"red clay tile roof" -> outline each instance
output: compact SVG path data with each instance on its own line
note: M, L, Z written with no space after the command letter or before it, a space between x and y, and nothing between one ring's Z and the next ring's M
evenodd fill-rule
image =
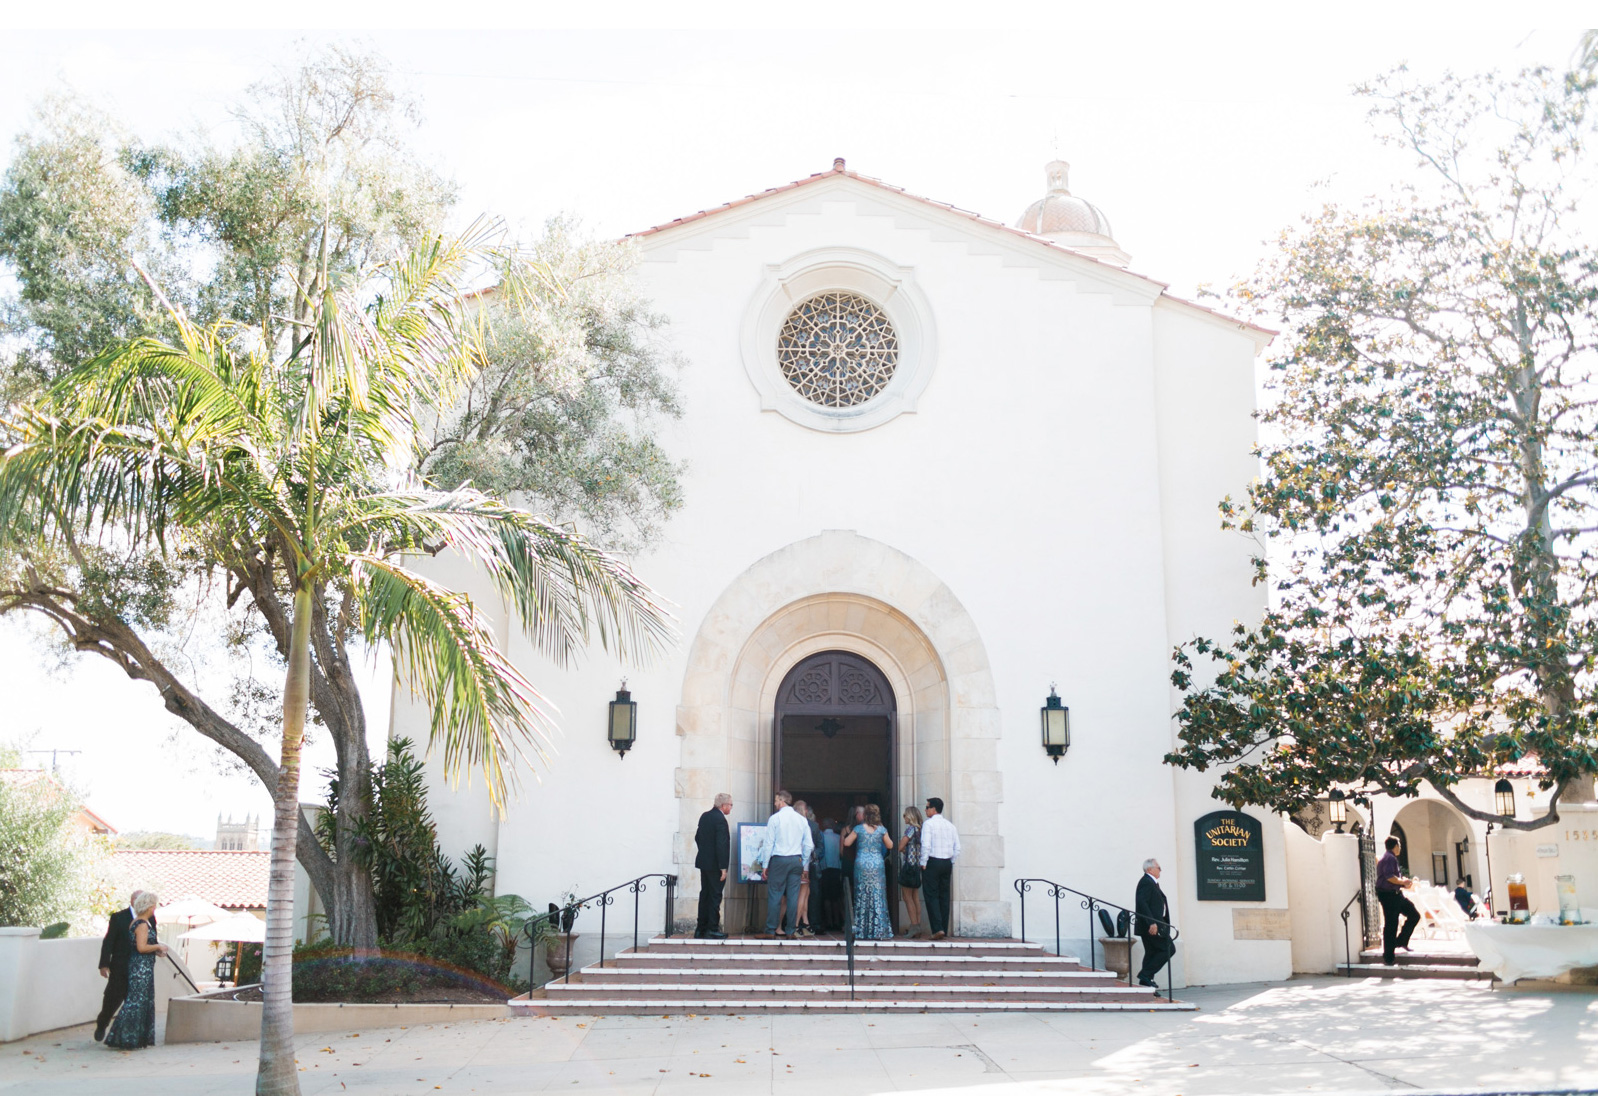
M1547 770L1535 755L1526 755L1517 761L1503 764L1496 767L1491 775L1501 777L1538 778L1547 775Z
M710 217L827 179L843 177L964 217L985 226L1129 275L1158 287L1165 299L1273 337L1280 332L1226 314L1204 305L1169 293L1167 283L1125 269L1056 242L949 204L913 194L904 189L847 169L844 159L835 159L833 169L801 179L629 234L629 238L649 236Z
M113 872L128 888L153 890L163 902L192 895L226 908L243 909L265 908L267 897L270 853L265 851L163 850L120 850L113 853Z

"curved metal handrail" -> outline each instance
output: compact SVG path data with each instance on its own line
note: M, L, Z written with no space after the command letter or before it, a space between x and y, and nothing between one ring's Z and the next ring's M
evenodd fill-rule
M678 876L670 873L650 873L619 884L585 898L575 899L549 911L535 915L524 923L521 934L526 936L533 947L544 934L537 926L552 924L566 936L566 968L562 980L569 983L571 971L571 945L572 929L584 909L597 908L601 916L599 959L603 964L607 924L608 908L615 903L614 893L625 889L634 896L633 949L638 947L641 894L650 889L650 880L659 879L666 892L663 937L670 938L673 933L675 892Z
M1350 909L1356 901L1360 901L1363 909L1364 889L1363 884L1341 909L1339 914L1343 923L1343 932L1345 944L1345 976L1352 977L1351 947L1348 935L1348 926L1350 918ZM1364 939L1362 934L1362 950L1363 952Z
M1061 955L1060 900L1069 894L1077 897L1081 908L1087 911L1089 926L1088 938L1090 955L1089 969L1096 969L1096 957L1094 920L1097 910L1104 909L1125 912L1137 918L1136 910L1086 893L1049 879L1033 877L1015 879L1014 887L1021 899L1021 939L1026 940L1026 896L1031 892L1033 883L1047 886L1046 895L1055 901L1056 955ZM1144 916L1142 920L1165 926L1172 945L1181 933L1171 922L1158 918ZM1167 999L1172 999L1172 971L1169 961L1166 965L1167 981ZM1134 982L1129 953L1127 979L1129 987Z

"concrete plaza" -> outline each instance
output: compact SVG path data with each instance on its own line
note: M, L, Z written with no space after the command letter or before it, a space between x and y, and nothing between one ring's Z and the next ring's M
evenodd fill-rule
M304 1094L398 1094L580 1092L643 1094L825 1093L829 1096L898 1092L1157 1094L1419 1091L1459 1093L1598 1090L1598 996L1585 991L1492 989L1480 984L1315 977L1280 983L1187 990L1181 996L1200 1005L1198 1012L1163 1014L636 1016L517 1019L302 1037L298 1042ZM254 1044L191 1044L116 1053L93 1043L87 1026L0 1046L0 1093L4 1096L243 1096L253 1091Z

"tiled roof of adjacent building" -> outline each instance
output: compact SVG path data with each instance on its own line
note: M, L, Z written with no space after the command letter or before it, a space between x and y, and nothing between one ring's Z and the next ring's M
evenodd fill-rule
M155 891L163 902L192 895L226 908L251 909L266 907L270 853L266 851L160 850L138 850L124 849L115 851L113 858L115 875L129 888L140 888Z

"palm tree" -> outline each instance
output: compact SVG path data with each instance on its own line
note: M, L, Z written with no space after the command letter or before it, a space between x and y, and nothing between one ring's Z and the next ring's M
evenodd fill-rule
M200 328L168 304L176 339L142 338L108 350L61 379L39 403L16 410L6 425L14 443L0 459L0 545L45 541L70 554L86 538L172 548L216 539L252 545L287 572L292 596L263 973L265 999L257 1093L299 1093L292 1041L292 912L300 754L308 706L311 614L330 604L346 617L344 632L392 650L397 673L427 702L433 713L430 746L441 750L448 773L480 772L497 807L515 784L516 759L539 763L549 724L536 689L511 662L471 599L423 577L406 560L449 549L477 563L541 651L561 661L596 636L623 659L647 658L670 638L670 621L648 588L622 564L580 537L469 488L440 492L410 476L420 425L448 408L481 362L480 343L463 290L470 274L496 255L487 229L456 239L440 238L342 288L323 281L291 346L279 355L234 325Z

